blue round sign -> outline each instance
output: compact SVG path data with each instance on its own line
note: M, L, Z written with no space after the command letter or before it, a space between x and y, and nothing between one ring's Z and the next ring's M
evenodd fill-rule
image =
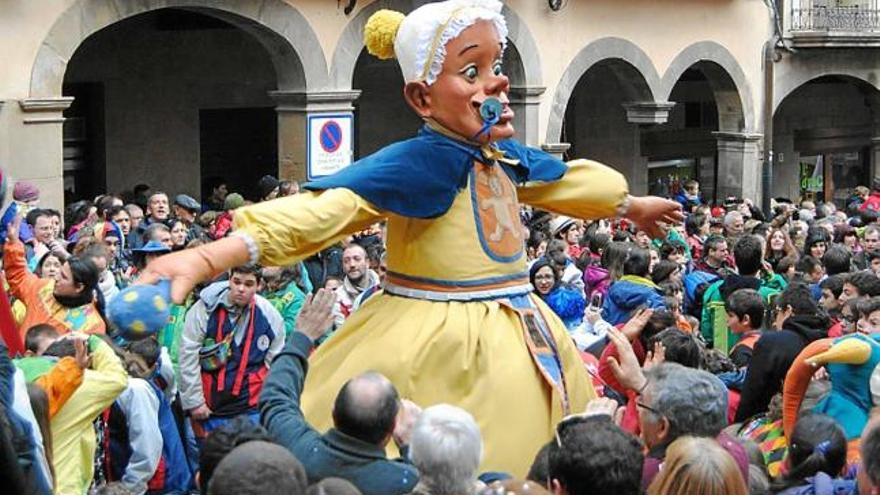
M330 120L323 124L320 130L320 143L323 150L328 153L334 153L340 148L342 141L342 130L339 124L335 120Z

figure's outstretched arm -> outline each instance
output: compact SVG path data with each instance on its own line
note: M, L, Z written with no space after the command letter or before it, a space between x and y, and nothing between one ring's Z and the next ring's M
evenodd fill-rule
M642 197L630 196L627 181L621 173L603 164L593 161L580 159L567 162L568 168L563 177L557 181L547 182L531 182L517 188L519 201L552 212L584 219L595 219L622 216L632 220L643 230L655 237L663 236L656 222L677 223L683 221L680 205L675 201L649 196Z
M164 277L172 282L171 296L174 301L180 303L197 283L211 279L232 267L252 262L275 266L287 266L336 243L347 235L362 230L384 217L382 212L352 191L340 188L317 192L307 192L241 208L235 211L234 218L235 231L231 236L199 247L160 257L149 264L139 279L139 283L154 283Z

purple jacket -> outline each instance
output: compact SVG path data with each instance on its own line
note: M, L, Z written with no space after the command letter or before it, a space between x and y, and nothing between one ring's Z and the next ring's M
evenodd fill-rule
M603 297L607 295L608 290L611 281L607 270L604 268L596 264L591 264L584 271L583 279L585 287L585 293L587 301L596 293L600 293Z

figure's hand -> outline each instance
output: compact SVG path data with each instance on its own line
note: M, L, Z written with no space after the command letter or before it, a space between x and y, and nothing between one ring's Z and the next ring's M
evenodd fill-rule
M621 385L627 389L640 391L645 384L646 380L634 351L630 343L623 333L614 328L610 328L608 332L608 336L611 342L616 347L618 358L613 357L609 357L607 361L615 377Z
M336 302L336 297L335 292L322 288L320 288L314 296L308 295L295 322L295 330L305 335L314 342L321 338L332 326L334 318L333 309Z
M211 416L212 412L210 408L206 404L202 404L202 405L190 410L190 414L191 418L197 420L202 421L206 420Z
M7 225L7 241L12 242L17 242L19 239L19 235L22 218L20 214L17 214L13 220Z
M399 448L409 445L413 429L416 422L422 411L422 408L410 400L404 399L401 402L392 436L395 443Z
M211 280L221 273L236 266L247 264L250 258L246 242L242 239L234 236L224 238L196 248L188 249L162 256L149 263L137 280L136 284L154 284L163 279L171 280L171 299L178 304L182 304L188 295L198 283Z
M659 238L663 236L663 232L657 222L663 222L669 224L677 224L684 221L684 217L681 206L678 202L654 196L635 197L631 195L629 208L625 216L636 224L639 229L644 231L649 234L652 238Z

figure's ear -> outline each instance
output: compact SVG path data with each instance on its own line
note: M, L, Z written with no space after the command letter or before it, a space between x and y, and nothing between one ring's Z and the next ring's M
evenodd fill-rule
M408 82L404 88L404 98L411 108L422 118L428 118L432 117L430 87L424 81Z

